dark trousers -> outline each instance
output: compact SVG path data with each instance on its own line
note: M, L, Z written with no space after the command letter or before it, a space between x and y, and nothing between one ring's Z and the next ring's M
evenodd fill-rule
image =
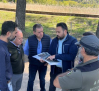
M30 64L29 67L29 77L28 84L27 91L33 91L33 88L35 77L38 70L39 75L40 85L41 90L39 91L46 91L45 88L45 77L47 69L47 66L42 65L40 66Z
M55 79L58 74L62 73L62 69L58 67L55 66L54 73L55 74L50 73L50 82L49 91L55 91L56 89L56 88L53 84L54 79Z

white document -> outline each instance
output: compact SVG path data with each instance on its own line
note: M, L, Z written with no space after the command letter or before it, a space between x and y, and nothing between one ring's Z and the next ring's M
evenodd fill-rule
M55 59L53 60L46 59L50 56L51 56L48 52L44 52L37 55L34 55L33 57L39 60L42 59L50 65L56 65L60 62L59 61Z
M9 91L13 91L12 87L12 83L10 82L9 81L8 86Z

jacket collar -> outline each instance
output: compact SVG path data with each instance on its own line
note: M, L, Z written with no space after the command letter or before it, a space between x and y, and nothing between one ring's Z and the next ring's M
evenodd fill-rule
M8 43L2 40L0 40L1 43L7 46Z
M84 63L82 63L78 65L77 66L77 67L86 65L94 62L98 61L98 58L94 59L88 61Z

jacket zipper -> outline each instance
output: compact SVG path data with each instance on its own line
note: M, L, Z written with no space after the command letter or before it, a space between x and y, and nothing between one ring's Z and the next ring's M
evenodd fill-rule
M64 51L64 47L63 43L68 40L66 39L62 44L62 53L66 53ZM62 74L63 72L63 64L62 66Z

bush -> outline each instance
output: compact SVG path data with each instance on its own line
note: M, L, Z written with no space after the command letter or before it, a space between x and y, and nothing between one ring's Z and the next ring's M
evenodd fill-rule
M7 3L9 1L5 0L2 0L2 2Z
M33 0L26 0L27 3L33 3Z
M78 3L74 1L63 1L63 3L62 4L66 6L72 6L70 7L78 6Z
M57 3L57 1L55 0L46 0L46 4L52 5L56 5Z

